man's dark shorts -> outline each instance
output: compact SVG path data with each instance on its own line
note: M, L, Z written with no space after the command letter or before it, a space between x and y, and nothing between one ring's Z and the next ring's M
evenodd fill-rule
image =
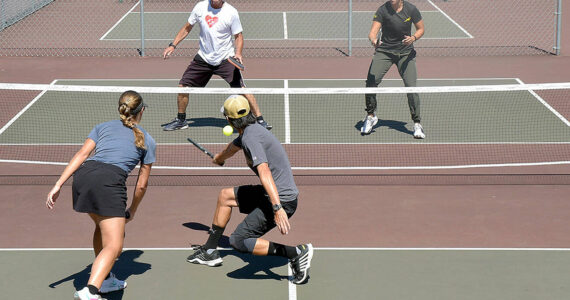
M233 234L241 236L243 238L257 238L268 232L276 226L274 219L274 214L269 197L262 185L246 185L233 188L239 208L240 213L247 214L246 218L240 223ZM298 201L296 199L292 201L281 201L282 206L289 218L295 213Z
M204 61L202 57L197 54L184 73L181 80L179 82L180 85L190 87L205 87L213 75L217 75L224 79L232 88L238 88L245 87L241 73L238 69L226 60L223 60L221 64L217 66L213 66Z

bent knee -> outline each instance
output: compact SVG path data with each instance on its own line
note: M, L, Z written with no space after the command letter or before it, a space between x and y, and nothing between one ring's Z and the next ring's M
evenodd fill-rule
M257 239L255 238L244 238L240 236L233 234L232 234L229 239L230 245L236 250L243 253L253 253Z

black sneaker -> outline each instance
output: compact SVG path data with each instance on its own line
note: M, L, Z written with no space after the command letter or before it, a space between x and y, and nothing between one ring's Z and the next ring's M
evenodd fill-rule
M219 254L219 251L215 249L206 249L201 246L197 246L199 247L194 248L195 251L192 255L188 256L187 261L191 263L198 264L206 265L212 267L223 265L222 264L223 261Z
M170 122L162 125L164 131L171 131L188 128L188 122L185 120L181 120L177 118L175 118Z
M304 244L297 247L302 251L299 255L294 258L289 260L293 275L293 277L291 281L295 284L303 284L307 282L309 278L309 274L310 264L313 254L313 248L312 244Z
M257 122L266 129L269 130L273 129L272 128L272 125L268 124L265 120L258 120Z

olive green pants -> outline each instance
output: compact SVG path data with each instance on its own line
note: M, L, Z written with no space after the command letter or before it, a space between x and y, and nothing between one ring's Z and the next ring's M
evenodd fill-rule
M417 72L415 59L416 55L415 49L409 53L399 54L390 53L388 52L376 51L369 68L366 83L366 87L377 87L381 82L384 76L394 63L397 67L400 75L406 87L413 87L417 86ZM420 114L420 99L418 93L408 93L407 98L412 120L417 123L421 121ZM377 108L376 94L365 94L366 107L366 111L370 114L374 113Z

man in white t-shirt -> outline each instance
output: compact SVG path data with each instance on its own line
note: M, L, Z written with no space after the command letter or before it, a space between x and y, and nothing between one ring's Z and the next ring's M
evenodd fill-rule
M191 13L187 23L181 28L174 40L163 52L163 59L168 58L174 51L176 47L190 32L197 23L200 28L200 34L199 51L184 73L179 83L179 87L205 87L213 75L217 75L223 78L233 88L245 88L241 71L228 61L229 57L233 56L243 63L242 53L244 41L242 33L242 28L238 12L234 7L222 0L205 0L197 3ZM169 131L188 128L188 123L186 119L186 110L189 99L189 94L180 93L177 98L178 108L178 115L172 122L163 125L164 131ZM272 127L264 121L254 96L249 94L245 95L258 122L269 131ZM235 37L235 45L231 37Z

